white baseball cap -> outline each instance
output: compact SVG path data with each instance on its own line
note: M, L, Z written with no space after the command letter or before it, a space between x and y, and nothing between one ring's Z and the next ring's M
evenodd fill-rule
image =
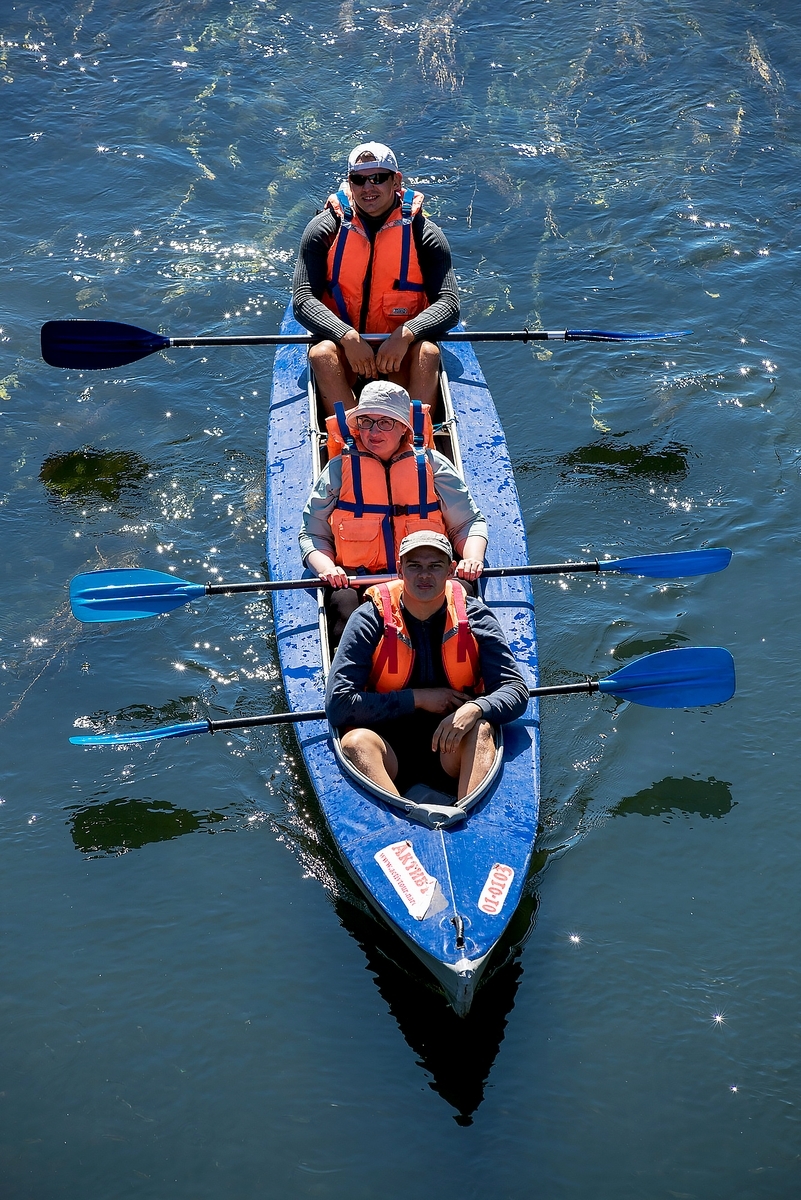
M386 145L378 142L369 142L359 145L351 151L348 160L348 174L365 172L370 173L381 170L397 173L399 169L396 157L392 150ZM371 159L361 162L356 160L363 154L371 155Z
M346 418L349 426L353 425L357 417L365 414L389 417L401 423L411 430L410 413L410 394L400 385L384 380L378 380L367 383L362 390L357 407L349 410Z
M402 539L398 552L398 557L401 558L411 551L424 547L434 548L447 556L450 561L454 561L454 553L450 542L446 536L434 530L423 529L413 532Z

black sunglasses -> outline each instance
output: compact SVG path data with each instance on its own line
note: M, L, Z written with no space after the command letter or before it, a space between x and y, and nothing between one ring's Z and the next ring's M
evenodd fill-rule
M369 183L376 185L385 184L392 176L393 172L377 172L377 173L366 175L355 173L350 174L349 181L358 187L362 187Z

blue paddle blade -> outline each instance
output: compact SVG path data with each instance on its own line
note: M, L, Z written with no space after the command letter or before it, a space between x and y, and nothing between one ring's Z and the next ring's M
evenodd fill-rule
M729 565L733 552L727 548L714 548L671 553L657 554L600 562L601 570L655 578L676 578L720 572Z
M74 736L69 739L72 744L79 745L119 745L146 742L210 732L208 720L190 723L178 724L135 733L96 735L82 735Z
M654 340L687 336L691 334L691 330L667 332L620 332L593 330L566 330L565 335L565 341L579 340L616 342L623 341L635 341Z
M41 330L41 345L42 357L50 366L83 370L104 369L124 366L170 346L170 338L134 326L116 322L92 320L54 320L44 324Z
M124 621L156 615L170 611L204 595L205 585L177 579L170 574L142 569L120 569L94 572L76 576L70 583L70 600L73 616L85 623ZM137 583L130 582L131 575L135 575Z
M687 647L656 652L630 664L604 679L598 681L599 691L646 706L664 708L681 708L724 703L733 696L735 689L735 671L732 656L726 649L714 647Z

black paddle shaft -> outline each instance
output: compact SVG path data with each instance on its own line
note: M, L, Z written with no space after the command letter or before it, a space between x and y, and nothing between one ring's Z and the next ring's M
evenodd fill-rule
M309 334L280 334L270 335L203 336L189 337L169 337L170 348L189 348L199 346L224 346L234 344L244 346L273 345L311 345L315 339ZM526 329L518 331L451 331L442 335L438 340L444 342L485 342L518 341L522 342L552 340L562 337L569 341L568 334L573 331L534 331ZM382 342L390 336L385 333L366 333L361 335L367 342Z
M324 710L311 710L291 713L279 713L214 721L207 719L210 734L240 728L272 725L326 719L326 714Z
M283 590L304 590L324 586L319 577L310 576L306 579L280 581L257 581L226 584L222 583L206 583L205 588L206 595L216 595ZM601 564L597 560L590 562L571 562L556 564L530 565L486 568L481 575L486 578L589 572L597 574L601 571ZM353 577L355 584L360 587L371 586L376 583L393 579L392 575Z
M291 713L280 713L228 719L217 721L207 720L210 734L234 729L292 723L326 719L326 710L309 710ZM599 690L598 681L588 679L577 683L540 687L529 690L529 696L534 697L578 693L591 694Z

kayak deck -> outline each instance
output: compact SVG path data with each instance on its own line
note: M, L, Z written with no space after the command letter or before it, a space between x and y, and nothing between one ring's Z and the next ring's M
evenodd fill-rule
M428 828L362 789L336 762L331 728L323 720L295 726L299 745L317 797L347 869L372 905L437 978L457 1012L466 1013L492 950L502 935L520 899L537 830L539 799L539 723L536 699L522 718L504 727L503 765L495 780L464 820L445 829ZM528 562L525 532L503 431L471 345L462 343L442 349L459 436L454 457L490 527L490 559L495 564L514 565ZM270 410L267 473L267 559L272 579L296 578L299 556L297 537L302 511L314 482L315 440L305 347L288 346L276 352ZM289 709L301 711L323 707L327 662L321 589L272 593L279 658ZM499 621L528 686L537 685L537 649L531 580L515 577L486 580L484 599ZM302 331L289 314L282 323L282 334Z

